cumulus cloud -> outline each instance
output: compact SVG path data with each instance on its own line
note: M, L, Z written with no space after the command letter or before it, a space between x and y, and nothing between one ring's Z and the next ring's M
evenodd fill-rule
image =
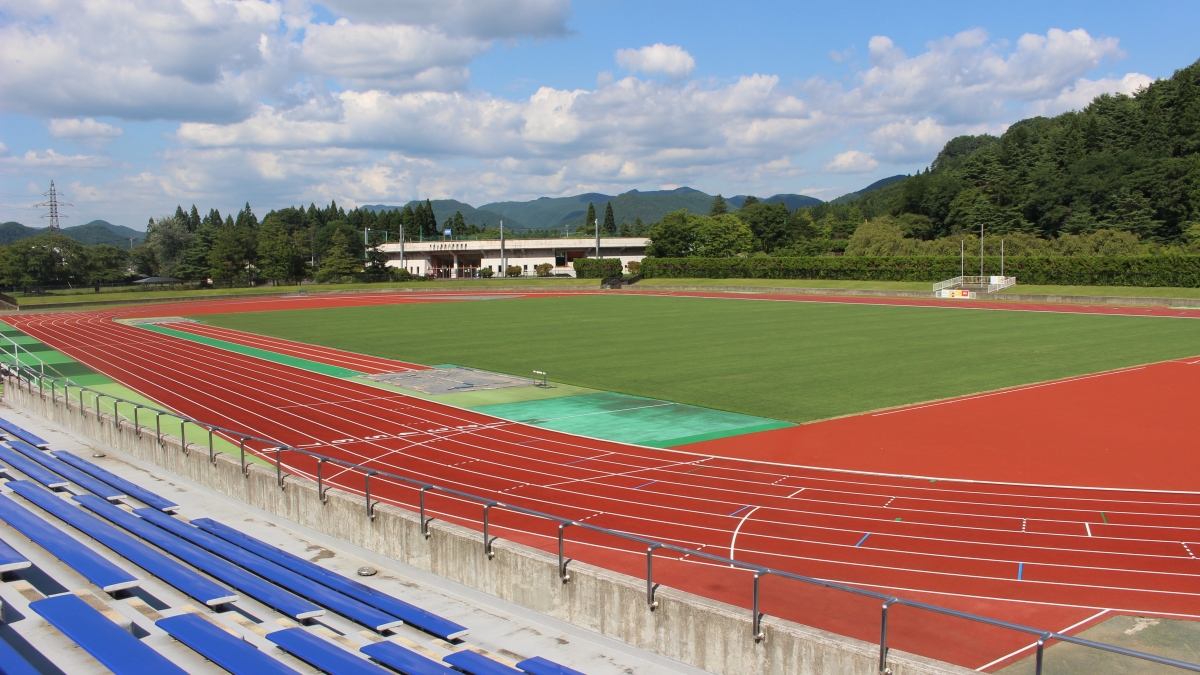
M824 167L824 171L831 173L867 173L877 168L880 163L870 154L855 150L850 150L838 154L828 163Z
M121 136L124 131L120 128L106 123L98 122L91 118L78 119L74 118L49 120L48 128L52 136L66 139L90 141L107 141Z
M328 0L323 4L338 13L360 22L377 21L437 27L450 34L486 40L525 37L542 37L563 36L569 33L566 23L571 13L570 0L391 0L382 3L375 0Z
M663 74L676 79L682 79L691 74L695 68L695 59L679 46L658 44L637 49L622 49L617 51L616 56L617 63L631 72L641 72L647 74Z
M115 163L107 157L88 155L63 155L52 149L42 150L29 150L22 156L9 156L6 149L0 159L0 165L20 167L28 169L91 169L111 166Z
M1082 78L1065 88L1055 97L1034 102L1026 108L1030 114L1052 116L1069 110L1085 108L1095 97L1106 93L1131 95L1152 83L1154 78L1136 73L1130 73L1120 78L1107 78L1096 80L1089 80Z

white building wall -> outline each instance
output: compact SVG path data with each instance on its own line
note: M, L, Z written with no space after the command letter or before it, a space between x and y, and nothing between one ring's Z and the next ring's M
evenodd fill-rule
M403 261L401 261L401 243L382 244L381 250L389 255L389 266L406 268L413 274L426 276L435 272L435 258L447 262L451 266L469 273L468 260L479 260L479 269L491 267L499 277L502 273L500 244L498 240L474 241L404 242L403 247ZM595 240L579 239L545 239L541 240L514 239L505 241L505 253L508 265L521 267L523 275L534 275L536 266L543 264L555 265L553 274L575 276L572 259L583 257L595 257ZM602 238L600 252L603 258L619 258L623 266L632 261L640 261L644 258L648 238ZM556 254L568 254L566 265L557 265Z

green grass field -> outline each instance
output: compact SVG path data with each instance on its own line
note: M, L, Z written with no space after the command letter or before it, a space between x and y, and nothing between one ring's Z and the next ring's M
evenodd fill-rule
M891 290L910 291L931 291L933 283L847 280L785 279L643 279L635 288L642 289L687 286L711 288L718 291L723 287L843 289ZM1002 292L1002 294L1090 296L1178 298L1200 298L1200 288L1158 287L1018 285Z
M1200 354L1200 321L1183 319L855 305L639 296L615 294L287 311L203 316L198 319L220 326L427 364L449 363L527 376L535 369L547 371L551 380L590 388L656 398L794 422L802 422L1145 363Z

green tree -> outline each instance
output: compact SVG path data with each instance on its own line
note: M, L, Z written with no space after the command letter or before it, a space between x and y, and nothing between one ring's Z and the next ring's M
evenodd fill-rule
M244 239L232 216L227 216L225 221L216 231L208 257L211 278L216 282L226 282L232 285L235 281L246 277L248 273L247 267L249 262Z
M737 211L736 216L748 225L758 242L759 249L769 253L787 244L789 235L788 224L791 215L784 203L769 204L760 202L752 203L747 202L742 208Z
M278 220L267 217L258 234L257 258L260 275L277 285L280 280L290 279L298 268L298 257L295 250L293 239Z
M710 210L710 216L714 216L723 215L728 213L728 205L720 193L714 197Z
M353 275L359 268L358 261L352 253L346 232L338 229L332 233L329 246L324 256L321 260L320 267L316 275L316 281L323 282L336 280L342 277Z
M741 219L728 214L713 216L692 216L691 221L695 230L695 238L694 255L702 257L729 257L750 253L755 249L756 243L755 237L750 228Z
M691 256L695 254L697 233L693 222L689 219L688 212L684 209L667 214L659 223L652 226L648 234L650 241L647 246L646 253L648 257L667 258L679 258Z
M594 233L597 219L596 212L593 203L589 202L588 208L584 220L584 227L579 229L582 232Z
M452 227L453 231L456 235L461 234L465 235L467 228L463 217L460 211L456 211L453 220L453 225Z
M189 217L179 207L175 216L151 219L144 244L154 252L154 258L158 267L156 274L168 277L177 277L179 267L183 262L184 255L194 234L188 227Z
M613 236L617 234L617 228L611 202L607 202L601 233L606 236Z
M112 245L101 244L83 248L83 268L82 279L85 283L94 285L104 283L120 282L128 278L129 274L130 252Z

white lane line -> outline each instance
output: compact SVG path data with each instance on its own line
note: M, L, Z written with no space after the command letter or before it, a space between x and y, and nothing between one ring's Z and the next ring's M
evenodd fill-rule
M751 515L761 507L756 506L752 509L744 516L742 517L733 533L731 541L729 558L732 560L736 560L735 553L736 541L739 533L742 526ZM731 563L730 567L735 567Z
M804 491L807 488L799 488L801 489L797 490L788 496L789 498L794 497Z
M1045 383L984 394L959 398L896 410L876 413L871 417L889 415L979 399L1063 384L1089 379L1130 372L1145 369L1144 365L1140 367L1120 370Z
M1183 546L1191 558L1195 559L1196 555L1194 554L1186 542L1181 542Z
M892 496L884 505L884 507L885 507L889 506L896 497Z
M1092 533L1090 529L1090 523L1084 522L1088 537L1093 537Z
M1001 663L1026 651L1037 647L1037 642L1033 643L975 669L978 672L982 672L994 665ZM1068 634L1072 630L1095 620L1110 611L1109 609L1105 609L1092 616L1057 632L1061 634Z

